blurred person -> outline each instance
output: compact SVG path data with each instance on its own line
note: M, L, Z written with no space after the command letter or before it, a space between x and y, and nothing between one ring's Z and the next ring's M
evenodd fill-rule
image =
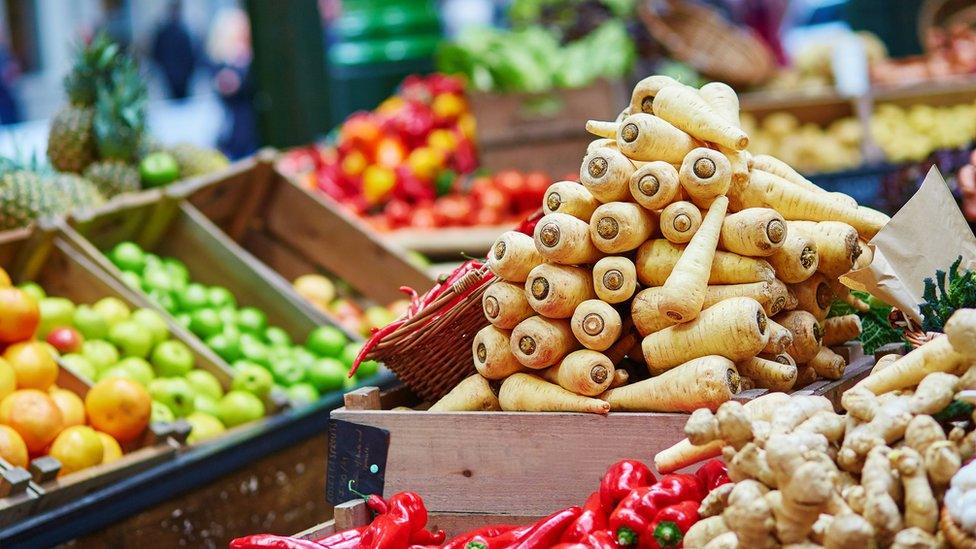
M23 121L20 103L14 90L14 85L20 74L20 68L13 54L10 49L5 37L0 37L0 124L4 125L15 124Z
M224 107L225 115L217 145L229 158L239 158L255 151L258 146L256 120L253 104L255 94L253 80L250 72L252 57L250 25L246 12L238 8L225 8L217 14L211 27L206 49L214 70L213 85Z
M185 99L188 94L189 85L196 66L196 56L192 39L182 17L182 0L171 0L164 20L157 28L154 35L151 54L153 59L160 67L165 77L169 90L170 97L177 99Z

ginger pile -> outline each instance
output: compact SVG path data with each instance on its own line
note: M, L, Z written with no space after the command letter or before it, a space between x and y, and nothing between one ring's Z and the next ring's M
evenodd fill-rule
M725 83L711 83L696 89L664 76L651 76L636 84L630 104L614 122L589 121L586 129L600 137L591 143L581 164L580 182L555 182L544 195L543 212L531 236L513 231L501 235L488 253L488 264L498 279L484 293L483 308L490 325L479 331L471 343L476 374L435 405L435 410L606 411L610 410L688 412L703 407L714 410L744 387L786 391L823 379L840 379L845 372L846 361L829 347L858 337L861 327L856 315L827 319L830 304L837 298L865 308L837 280L851 269L871 262L866 243L889 219L882 213L860 206L848 195L826 192L774 157L748 153L749 137L739 124L738 97Z
M943 498L955 508L948 511L959 523L971 528L976 517L962 502L972 500L972 471L955 478L963 463L976 453L976 414L968 401L976 387L976 355L972 348L972 330L976 329L976 310L960 310L948 321L945 335L898 359L887 362L841 397L847 414L836 414L829 400L820 396L771 393L743 405L734 401L722 404L715 412L703 408L692 413L684 429L688 439L658 454L654 460L660 472L672 471L720 453L728 464L728 474L735 484L726 491L724 502L710 502L699 510L703 520L689 531L684 541L685 548L844 547L941 547L946 526L940 527L940 510Z

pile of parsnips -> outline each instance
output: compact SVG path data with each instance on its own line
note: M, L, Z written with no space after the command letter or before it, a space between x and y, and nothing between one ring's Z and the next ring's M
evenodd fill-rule
M586 129L602 138L592 141L582 163L579 183L566 181L553 184L544 197L545 216L536 225L533 237L513 231L503 234L490 249L487 262L498 279L483 293L484 312L491 325L481 330L471 342L477 375L468 378L430 410L609 411L691 411L701 407L715 409L746 385L784 391L820 378L840 379L847 364L827 347L859 336L860 326L856 316L826 319L832 300L851 296L836 280L869 255L861 239L870 239L889 220L885 214L860 206L848 195L825 192L775 157L749 155L749 138L739 125L738 100L733 90L723 83L710 83L697 90L664 76L650 76L636 85L629 107L613 122L589 121ZM647 367L629 371L617 367L625 355ZM491 382L501 382L497 395Z
M976 309L958 310L946 325L946 334L899 358L880 360L870 375L841 397L847 415L836 414L830 401L820 396L770 393L742 405L734 401L721 405L715 413L703 408L691 414L684 431L689 438L657 454L655 464L660 472L670 472L716 455L723 455L732 483L712 492L699 510L702 517L682 539L685 548L823 547L830 549L869 547L926 548L944 547L947 539L953 547L972 547L972 540L958 541L959 505L943 508L943 499L951 503L962 484L954 479L962 464L976 454L976 415L965 401L976 388Z

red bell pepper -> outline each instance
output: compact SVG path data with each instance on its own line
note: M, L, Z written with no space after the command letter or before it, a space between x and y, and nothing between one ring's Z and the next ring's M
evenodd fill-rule
M499 536L517 528L515 525L490 525L470 531L455 537L445 543L440 549L464 549L469 542L476 537L487 538L493 538Z
M656 516L647 529L640 537L639 548L644 549L666 549L683 547L682 540L685 533L699 520L698 503L694 501L686 501L663 508Z
M431 532L425 529L421 529L411 534L410 541L411 545L428 545L439 546L444 543L447 534L442 530L438 530L435 532Z
M677 501L693 500L700 503L704 498L708 491L696 476L687 474L668 474L663 476L659 479L657 484L674 492L679 499Z
M636 544L641 533L645 532L657 514L659 510L665 507L688 499L685 494L681 494L670 487L659 483L652 486L636 488L629 493L618 505L616 509L610 514L609 523L610 530L616 535L617 541L620 545L625 546Z
M556 512L536 523L514 547L516 549L545 549L556 544L566 529L583 511L579 506L573 506Z
M399 492L387 500L388 511L376 517L370 525L363 532L361 544L362 548L383 549L406 549L410 544L411 537L426 526L428 515L422 499L414 492Z
M655 477L648 467L640 461L634 460L622 460L609 467L600 483L600 492L601 504L605 513L609 513L635 488L649 486L655 482Z
M323 546L315 542L298 538L268 534L258 534L235 539L231 541L229 545L230 549L322 549Z
M367 527L363 526L338 532L320 539L312 540L322 546L331 549L348 548L357 547L360 542L363 530Z
M594 492L589 496L584 505L582 513L577 518L566 530L559 541L566 543L571 543L584 541L592 533L601 530L605 530L607 526L607 516L602 510L600 492Z
M619 546L613 534L608 530L603 529L592 533L587 537L586 542L592 549L618 549Z
M585 543L579 542L570 543L564 542L556 545L552 546L552 549L590 549L589 545Z
M719 486L731 482L728 476L727 466L721 458L716 458L706 462L695 472L695 476L699 481L702 487L709 492Z

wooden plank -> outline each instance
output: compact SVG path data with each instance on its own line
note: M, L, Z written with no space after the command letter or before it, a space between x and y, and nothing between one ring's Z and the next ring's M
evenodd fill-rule
M554 178L561 178L569 174L578 174L581 162L587 146L594 137L584 133L574 134L574 136L509 144L499 144L480 147L479 156L482 167L492 172L504 169L516 169L522 171L542 171Z
M385 494L421 488L429 509L436 511L546 515L554 510L581 502L593 491L608 466L619 459L634 458L650 462L653 455L684 438L683 428L688 416L684 414L612 413L607 416L588 414L498 412L472 413L447 413L380 411L356 411L343 408L332 412L332 418L389 430L392 436L385 473Z
M312 262L343 279L365 296L383 305L402 298L399 287L406 285L423 292L433 285L434 280L410 262L404 252L385 243L362 222L322 198L297 187L278 174L274 179L264 216L268 233L276 239L287 244Z
M364 387L344 394L344 403L346 408L350 410L381 410L381 405L380 390L376 387Z
M456 227L437 229L400 229L386 233L381 233L381 237L396 246L428 255L466 255L474 257L484 257L498 236L514 227L517 222L505 225L486 227Z
M334 522L336 530L340 531L367 525L371 520L371 513L364 500L353 500L336 505L334 509Z
M320 267L309 261L289 246L277 240L261 230L253 229L247 231L239 243L254 256L287 280L292 281L303 275L323 271ZM331 272L325 274L331 277Z

